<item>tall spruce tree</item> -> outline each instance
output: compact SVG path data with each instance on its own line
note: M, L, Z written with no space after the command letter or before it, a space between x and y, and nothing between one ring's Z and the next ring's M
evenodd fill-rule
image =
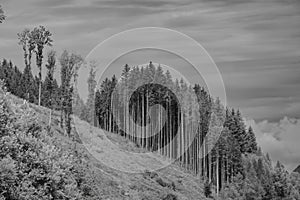
M50 108L49 122L49 126L51 124L52 110L54 106L55 102L55 93L57 93L57 91L55 91L56 87L56 82L54 78L54 73L56 65L56 52L52 50L52 51L49 52L47 56L48 57L46 66L47 70L47 74L44 83L44 87L43 96L44 100L43 105L49 108Z
M244 139L244 151L248 153L256 153L258 149L257 146L256 138L252 128L251 125L248 129L246 136Z
M96 66L94 62L90 63L90 68L88 80L87 79L88 85L88 95L87 104L87 108L86 112L88 113L87 116L88 116L87 121L92 124L94 124L95 110L95 90L97 82L96 82L95 78L96 74L95 68Z
M247 136L246 127L244 122L242 118L242 116L239 110L238 109L234 118L236 127L236 131L233 132L234 135L238 142L240 146L241 153L245 153L246 152L247 140Z
M273 183L275 190L276 195L276 199L284 199L290 196L292 186L291 188L291 186L289 182L288 172L286 170L283 164L281 164L278 160L275 167L275 173L273 173Z
M33 103L37 103L37 98L35 90L36 89L35 84L35 80L32 74L31 68L28 64L27 66L25 66L22 77L22 87L23 95L21 97L28 100L29 102Z
M95 122L95 126L99 127L100 125L100 113L101 101L101 97L102 97L100 92L99 89L97 89L95 95L95 118L96 116ZM87 119L87 116L86 117Z

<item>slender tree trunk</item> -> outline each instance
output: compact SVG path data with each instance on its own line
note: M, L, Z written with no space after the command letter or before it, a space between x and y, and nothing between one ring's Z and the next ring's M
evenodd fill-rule
M52 109L50 109L49 120L49 126L51 126L52 114Z
M39 94L38 105L41 106L41 97L42 85L41 76L41 72L39 72Z
M146 126L145 131L145 136L146 134L145 138L146 146L147 151L149 147L148 131L148 88L146 91L146 106L145 121L145 128Z
M145 115L144 100L145 100L144 97L144 92L142 92L142 115L141 117L142 121L141 126L142 124L141 135L142 146L144 149L145 145L145 142L144 137L145 139L144 133L145 135L144 130L144 123L145 125L144 119Z
M216 159L216 183L217 187L216 185L217 191L217 197L219 194L219 157L217 152Z
M39 72L38 71L39 81L39 94L38 105L41 106L41 100L42 84L42 66L43 52L43 48L39 46L38 47L37 53L36 57L37 65Z
M60 119L60 123L62 129L64 127L63 122L64 108L63 103L64 105L63 101L64 103L64 97L62 95L64 95L63 93L61 96L61 101L60 102L61 106L60 104L61 109L60 112L61 110L60 114L61 112Z

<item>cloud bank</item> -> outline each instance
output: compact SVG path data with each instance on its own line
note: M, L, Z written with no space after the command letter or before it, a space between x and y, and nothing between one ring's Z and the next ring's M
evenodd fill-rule
M282 162L286 167L290 171L294 170L300 163L300 147L299 143L300 139L300 119L299 119L285 117L278 122L270 122L266 120L260 122L256 122L253 120L246 120L246 124L252 126L256 134L258 144L261 146L264 153L269 153L274 163L278 160Z

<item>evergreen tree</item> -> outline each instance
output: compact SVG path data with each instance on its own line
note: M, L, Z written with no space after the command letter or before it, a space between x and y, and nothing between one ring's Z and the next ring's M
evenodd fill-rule
M154 83L159 83L157 84L165 85L166 83L166 76L165 78L164 73L162 67L159 65L157 68L157 70L155 70L154 79Z
M15 66L13 71L13 75L12 79L14 80L13 83L13 94L20 97L23 95L22 87L21 87L23 83L21 82L22 80L22 72L17 68L19 67Z
M107 78L101 83L100 88L100 92L99 89L96 93L95 100L95 113L96 111L97 120L101 128L108 130L114 126L112 116L111 109L112 93L115 87L116 87L117 81L115 76L113 76L111 80ZM123 120L125 120L124 112L123 110L122 117L123 115ZM122 78L125 78L126 74L124 72L124 77ZM120 101L121 105L125 103ZM119 111L121 109L115 109Z
M250 153L256 153L258 149L257 146L256 138L252 128L251 125L248 130L247 134L244 140L245 140L244 144L244 148L245 152Z
M277 161L273 175L273 185L275 190L276 198L277 199L283 199L289 197L291 192L291 186L289 182L288 172L287 172L282 164L278 161Z
M101 94L98 88L95 94L95 113L96 117L95 122L95 126L99 127L100 125L100 118L99 120L100 116L101 100ZM88 118L86 115L86 119Z
M25 68L23 72L22 81L23 89L23 93L22 97L26 99L30 102L33 103L37 103L36 89L35 84L35 80L33 76L31 71L31 67L29 66L25 66Z
M300 174L296 172L292 172L290 175L290 182L293 187L292 189L291 196L295 199L300 199Z
M92 124L94 124L95 106L95 90L97 82L96 83L95 76L96 75L95 68L95 63L91 63L90 66L90 68L88 80L88 93L87 106L87 110L88 116L87 121Z
M265 171L262 158L259 158L257 163L257 167L256 171L258 179L262 179L265 175Z
M258 147L256 154L258 156L262 156L263 154L261 147Z
M44 91L43 92L43 102L42 100L43 105L51 109L52 109L55 101L54 97L55 95L54 93L58 91L55 91L55 83L54 75L56 64L56 52L52 50L48 54L48 58L46 66L47 70L47 72L43 86Z
M2 8L0 4L0 23L1 23L5 20L5 16Z
M15 66L13 66L12 61L8 62L4 59L0 68L0 79L3 79L5 83L8 92L9 92L21 98L24 98L31 101L33 103L35 99L34 88L31 86L35 84L34 83L33 77L30 70L29 71L27 66L26 68L25 66L24 73L20 72L18 68Z
M266 159L269 166L271 167L272 163L271 157L270 156L268 152L266 155Z
M54 108L55 102L55 93L57 93L57 84L55 79L54 78L54 73L56 65L56 61L55 50L54 52L53 50L48 53L48 58L46 66L47 70L47 74L44 83L43 100L43 105L49 108L50 108L49 122L49 126L51 124L52 110Z
M241 153L245 153L247 149L247 145L248 139L246 129L246 127L242 118L240 111L238 110L235 116L234 115L235 126L236 124L235 131L234 130L233 133L239 144L240 145Z
M252 164L251 161L247 160L245 166L246 170L245 168L246 173L244 181L244 187L242 191L241 191L245 198L245 199L249 200L253 199L254 200L262 199L262 198L264 195L264 190L260 183L260 181L257 177L257 172L256 174L255 169Z

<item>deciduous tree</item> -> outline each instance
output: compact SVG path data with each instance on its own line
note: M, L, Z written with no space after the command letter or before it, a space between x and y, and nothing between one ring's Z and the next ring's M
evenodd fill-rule
M63 127L65 126L67 134L70 136L71 130L71 119L73 98L74 84L75 84L78 71L83 62L83 58L79 55L73 53L69 53L65 50L62 54L60 58L61 72L61 126Z
M40 27L35 27L30 33L30 38L31 38L33 42L35 47L34 52L36 56L36 64L38 68L39 89L38 100L38 105L41 105L42 84L42 69L43 55L43 51L46 46L52 46L52 43L53 41L51 37L52 35L52 33L43 26L38 26Z

